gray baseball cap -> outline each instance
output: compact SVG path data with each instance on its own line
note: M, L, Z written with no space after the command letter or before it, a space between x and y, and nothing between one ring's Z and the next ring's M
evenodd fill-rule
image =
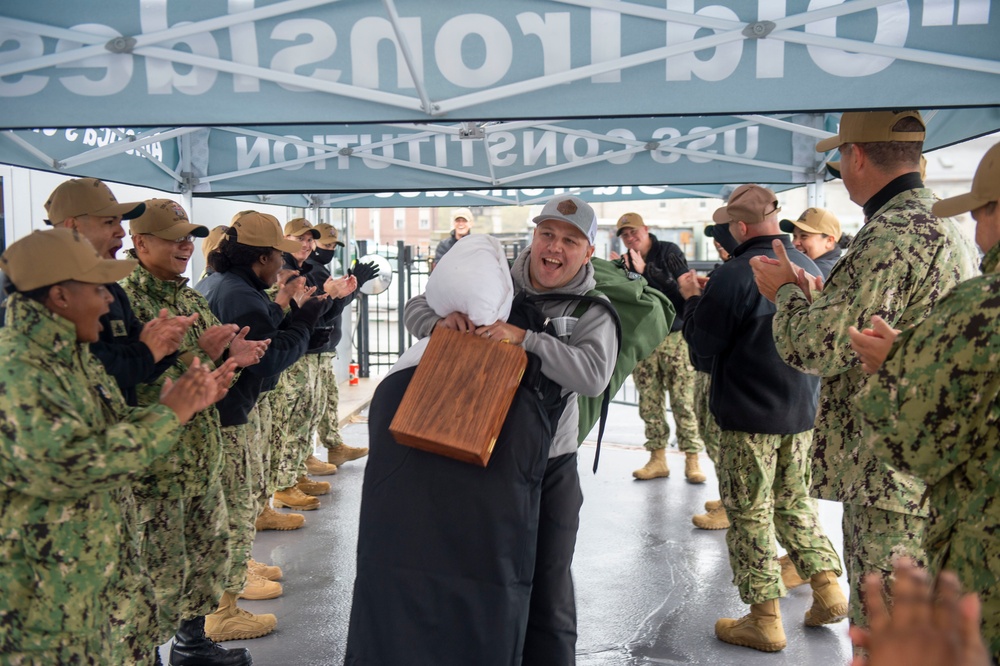
M597 231L597 219L596 214L590 205L578 197L569 195L558 195L549 200L544 206L540 214L532 219L535 225L545 220L557 220L569 223L581 230L588 239L590 245L594 245Z

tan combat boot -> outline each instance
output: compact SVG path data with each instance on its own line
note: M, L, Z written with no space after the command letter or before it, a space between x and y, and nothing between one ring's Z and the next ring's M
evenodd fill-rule
M665 449L656 449L651 451L650 459L643 467L633 472L634 478L641 480L648 480L661 477L664 478L669 477L670 472L667 466L665 455Z
M836 576L833 571L826 570L814 574L809 581L812 587L813 601L812 607L805 614L805 625L812 627L838 622L848 616L848 601L840 587Z
M706 482L706 477L700 468L698 453L685 453L685 475L687 482L695 484L700 484Z
M787 554L779 558L779 563L781 567L781 577L784 584L787 589L792 589L804 585L807 581L800 576L796 567Z
M283 591L282 585L277 582L269 580L253 572L248 565L248 575L244 590L240 593L239 598L250 600L266 600L276 598L282 595Z
M305 463L308 475L318 476L322 476L335 474L337 471L337 465L324 462L320 460L314 455L311 454L306 460Z
M300 514L288 513L290 514L282 514L275 511L270 506L266 506L257 519L255 525L256 531L272 530L287 531L301 528L305 522L305 518Z
M723 507L721 499L711 500L705 502L704 506L707 511L712 511Z
M705 514L699 514L692 517L692 523L700 529L709 530L714 530L729 529L730 523L725 508L721 507L709 511Z
M324 495L329 493L331 488L330 482L316 481L304 475L299 477L295 487L303 493L307 495L314 496Z
M266 635L273 631L276 626L276 617L272 614L254 614L237 607L235 594L226 591L223 595L218 608L215 612L206 616L205 623L205 633L214 642L251 639Z
M716 636L721 640L731 644L748 647L767 652L774 652L784 649L787 643L782 624L778 599L772 599L761 603L750 605L750 614L738 619L723 618L718 620L715 626Z
M275 581L282 579L283 573L280 567L259 562L251 558L248 562L248 569L250 573L256 574L268 580Z
M304 494L296 485L274 493L273 504L275 508L289 508L295 510L314 510L319 508L320 502L314 497Z
M341 467L344 463L359 459L367 455L369 450L367 447L352 447L342 444L337 446L328 448L328 463Z

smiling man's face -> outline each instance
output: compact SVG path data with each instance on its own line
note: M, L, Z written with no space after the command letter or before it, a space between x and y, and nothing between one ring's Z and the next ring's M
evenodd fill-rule
M529 276L533 287L539 291L559 289L569 283L589 260L595 250L586 235L576 226L560 220L546 219L538 223L534 232L529 261Z

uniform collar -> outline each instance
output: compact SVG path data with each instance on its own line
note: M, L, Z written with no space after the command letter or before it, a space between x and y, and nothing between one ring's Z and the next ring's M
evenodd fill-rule
M182 277L177 280L168 281L157 278L140 263L136 267L130 275L125 278L122 282L130 285L136 289L150 295L154 301L168 303L176 306L178 296L188 283L188 278ZM134 250L128 250L127 255L132 259L137 259Z
M910 172L897 177L888 183L864 204L863 209L866 220L872 219L889 201L899 194L907 190L924 188L919 172Z
M15 293L6 301L6 313L5 326L22 334L32 343L45 350L50 350L54 358L68 364L72 362L74 357L79 355L84 345L77 342L75 325L69 320L55 314L42 304Z
M984 256L981 265L981 270L983 274L994 273L1000 272L1000 242L991 248Z

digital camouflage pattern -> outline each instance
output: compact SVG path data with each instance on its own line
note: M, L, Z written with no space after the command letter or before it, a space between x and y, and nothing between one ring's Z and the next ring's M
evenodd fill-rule
M277 464L277 489L284 489L295 485L301 475L305 473L304 461L313 450L312 436L317 422L317 413L323 400L323 392L319 384L319 354L305 354L291 366L281 373L275 393L280 394L284 411L282 415L280 428L275 428L272 440L276 452L281 451Z
M207 329L220 323L212 313L207 301L200 293L187 286L187 278L177 281L166 281L156 278L140 264L119 283L127 294L133 310L139 320L145 322L156 318L161 309L167 309L171 316L196 314L200 315L187 331L180 347L178 361L154 383L139 385L138 390L139 405L156 403L165 380L169 377L173 382L182 375L195 357L211 368L215 364L199 347L198 340ZM141 502L145 498L159 499L203 496L220 474L222 459L222 449L218 411L213 407L198 413L186 424L176 445L150 468L150 475L134 489ZM130 249L130 258L137 258Z
M171 629L164 630L160 627L159 614L153 583L143 557L136 501L131 487L126 486L116 491L123 518L123 538L121 542L120 575L117 582L110 591L111 652L107 662L113 664L128 664L134 666L158 666L156 654L159 645L167 641L173 633Z
M705 447L706 452L711 461L717 465L719 458L719 446L721 431L710 411L709 405L711 385L711 373L707 372L695 371L694 409L698 422L700 435Z
M872 433L870 442L878 456L922 479L928 485L927 500L930 516L924 543L930 568L935 574L945 568L956 572L965 589L979 593L983 602L984 633L995 660L1000 660L1000 328L1000 244L988 251L982 266L985 275L962 283L943 298L921 324L901 334L878 374L872 377L858 398L858 406Z
M252 473L251 486L257 498L259 509L263 509L275 491L281 489L276 487L277 479L275 465L272 455L273 417L273 405L276 392L272 390L261 394L255 406L248 415L251 427L249 431L251 439L250 444L255 466Z
M319 354L321 359L319 383L325 396L317 428L318 438L321 445L327 449L336 448L344 444L340 431L339 418L339 389L333 365L336 354L328 353Z
M722 429L719 461L717 468L721 498L731 524L726 536L734 582L744 603L754 604L785 596L786 590L781 578L775 539L781 542L804 579L822 571L832 570L839 576L842 571L839 557L820 526L816 500L808 496L811 475L810 460L812 431L788 435L749 433Z
M110 595L121 577L120 556L124 537L121 510L115 491L130 484L175 443L180 424L175 414L167 407L128 408L115 382L85 344L77 344L74 325L41 305L16 294L7 301L5 326L0 333L0 424L0 591L0 653L5 664L106 663L110 650Z
M651 355L637 364L632 373L633 379L639 394L639 414L645 423L646 447L649 451L667 448L670 436L670 429L666 416L666 392L670 393L670 405L677 430L678 449L686 453L697 453L704 449L695 408L695 372L690 362L688 349L681 330L669 333Z
M230 559L228 548L228 517L221 486L222 454L221 428L217 409L211 407L196 414L183 428L176 445L150 468L148 476L135 486L139 518L138 532L141 540L145 566L151 578L159 611L159 623L171 636L181 620L213 612L222 593ZM206 299L187 285L187 280L165 281L154 276L140 264L120 284L128 296L134 312L141 321L153 320L165 308L171 316L199 314L182 341L177 362L154 383L137 386L139 405L155 404L166 378L176 380L196 357L210 368L215 364L199 347L198 340L208 329L220 323L212 313Z
M139 525L143 547L143 559L153 583L161 628L170 636L176 631L180 621L211 613L215 610L223 592L230 565L228 512L220 478L216 479L205 495L167 500L145 500L140 507Z
M255 468L250 441L253 436L252 427L249 423L223 427L221 431L224 457L222 481L229 525L229 548L231 556L229 572L225 581L225 591L239 595L246 584L247 566L255 534L255 522L260 510L257 499L257 493L252 480ZM259 461L255 467L260 468Z
M822 377L819 411L816 423L813 464L813 491L818 497L906 513L925 515L919 503L925 488L923 482L876 457L872 446L862 444L868 439L854 400L868 379L850 346L848 327L868 328L872 315L878 315L895 328L907 328L925 319L935 303L956 284L975 275L975 250L952 220L933 216L929 210L935 199L930 190L923 188L904 191L888 201L859 231L845 254L833 268L822 292L810 304L795 284L779 288L773 325L774 342L781 357L794 368Z
M851 623L863 627L868 625L863 606L863 576L870 572L881 572L888 579L889 574L884 572L884 566L899 557L906 556L912 558L920 567L926 563L923 541L927 521L927 517L852 504L844 504L843 530L844 558L850 592L848 617Z

